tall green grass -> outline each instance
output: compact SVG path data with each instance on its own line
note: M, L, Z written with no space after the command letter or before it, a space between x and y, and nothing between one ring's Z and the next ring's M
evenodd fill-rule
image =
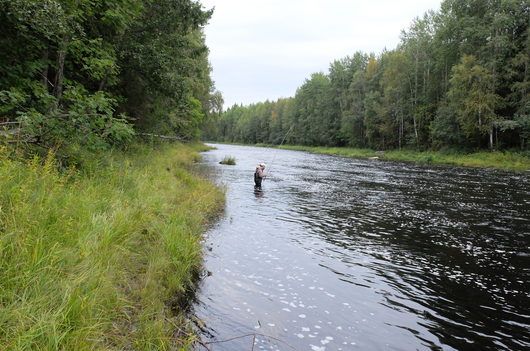
M8 158L5 149L0 150L0 350L151 350L184 349L193 340L182 334L178 338L175 325L184 330L182 316L178 313L201 268L201 253L200 236L209 220L221 209L225 196L210 183L195 176L189 170L190 164L200 156L190 145L163 146L156 151L142 146L129 153L108 153L86 162L82 171L58 172L53 155L44 160L19 161Z

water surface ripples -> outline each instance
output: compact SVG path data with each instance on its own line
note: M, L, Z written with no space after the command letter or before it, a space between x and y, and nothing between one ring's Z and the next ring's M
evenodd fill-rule
M225 215L206 236L207 252L205 266L212 274L203 280L194 308L196 316L204 322L204 336L207 341L222 340L250 333L257 333L273 337L258 336L255 349L278 350L382 350L524 350L530 349L530 175L493 170L351 159L284 150L226 145L216 145L217 149L204 154L204 164L212 167L216 182L227 186L227 206ZM258 162L274 159L271 171L277 181L265 180L262 192L253 192L252 171ZM252 338L243 338L213 345L215 350L251 350ZM217 163L227 155L236 156L237 166L222 166Z

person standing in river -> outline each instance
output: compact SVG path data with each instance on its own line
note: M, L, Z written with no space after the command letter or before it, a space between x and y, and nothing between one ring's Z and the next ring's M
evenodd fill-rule
M254 175L255 189L261 189L262 179L268 176L264 173L266 166L264 163L260 163L256 168Z

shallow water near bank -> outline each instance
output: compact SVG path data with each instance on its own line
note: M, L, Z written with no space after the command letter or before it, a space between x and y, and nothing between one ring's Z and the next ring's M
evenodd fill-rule
M205 236L205 268L212 273L204 278L197 293L194 314L203 323L202 338L207 342L237 339L208 345L214 350L252 350L253 337L243 335L256 335L254 350L523 350L530 348L530 175L496 170L352 159L296 151L216 144L217 149L203 153L203 164L211 168L214 181L227 187L226 213ZM253 171L257 163L263 161L270 164L267 170L275 179L266 180L260 193L253 189ZM229 166L218 164L226 155L235 156L237 165Z

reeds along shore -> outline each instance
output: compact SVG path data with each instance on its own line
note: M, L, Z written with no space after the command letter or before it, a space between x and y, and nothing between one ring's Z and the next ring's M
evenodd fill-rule
M153 150L149 147L135 146L134 151L107 153L86 161L81 169L59 172L52 154L45 160L18 161L7 157L5 148L0 153L0 350L145 350L186 348L193 338L176 330L185 328L179 311L201 268L201 250L200 237L207 223L223 206L224 194L213 185L189 172L189 165L199 156L195 147L178 144Z

